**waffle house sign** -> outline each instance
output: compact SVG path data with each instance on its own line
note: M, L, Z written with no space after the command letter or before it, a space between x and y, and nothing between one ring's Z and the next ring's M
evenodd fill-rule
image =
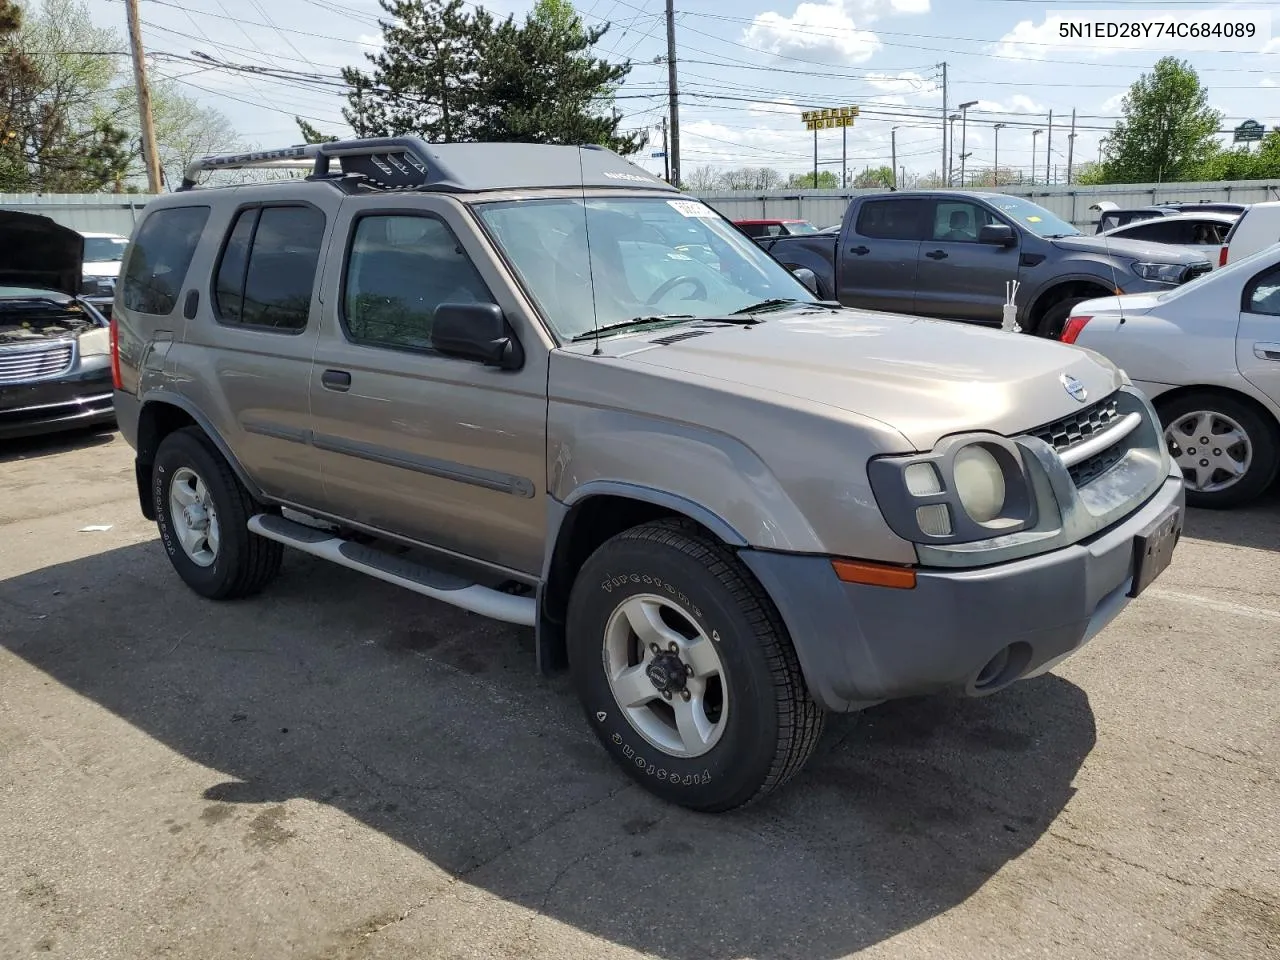
M859 115L859 108L855 106L840 107L808 111L802 112L802 119L807 130L812 130L844 128L853 126L855 118Z

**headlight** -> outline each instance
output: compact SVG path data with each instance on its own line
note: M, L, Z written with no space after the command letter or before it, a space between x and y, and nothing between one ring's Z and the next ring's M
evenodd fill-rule
M1140 277L1149 281L1176 284L1181 282L1186 268L1184 264L1168 264L1145 262L1134 262L1131 269Z
M80 356L85 357L106 355L110 353L110 331L106 328L98 328L81 334L78 341Z
M971 434L944 439L929 453L876 458L868 464L868 475L879 508L891 530L908 541L919 543L963 543L983 540L1032 527L1038 518L1031 481L1024 471L1021 454L1013 441L991 434Z
M987 523L997 518L1001 513L1006 499L1006 486L1003 472L995 457L982 446L975 444L966 447L957 453L953 462L953 471L956 493L966 512L978 523Z

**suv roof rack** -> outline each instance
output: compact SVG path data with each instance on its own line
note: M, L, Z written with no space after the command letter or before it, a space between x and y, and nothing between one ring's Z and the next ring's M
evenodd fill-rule
M522 143L471 143L431 144L416 137L346 140L243 153L206 156L188 164L180 190L194 189L201 172L230 169L312 168L308 180L329 182L344 190L469 192L527 188L625 187L678 193L677 189L610 150L595 145L565 146ZM338 161L339 172L331 171L332 160Z

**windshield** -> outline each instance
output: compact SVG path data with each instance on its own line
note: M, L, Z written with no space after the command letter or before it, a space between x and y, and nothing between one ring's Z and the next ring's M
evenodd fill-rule
M786 222L784 226L791 234L813 234L819 232L815 226L806 221L794 221L790 222Z
M477 205L478 214L559 336L567 340L632 318L670 315L692 318L722 317L769 300L817 301L799 281L712 209L694 200L641 197L502 201Z
M83 261L88 262L98 262L121 261L128 242L126 238L120 237L85 237L84 242L84 250Z
M1042 207L1030 201L1017 197L1003 195L987 199L991 205L1019 223L1025 228L1042 237L1078 236L1082 233L1069 223Z

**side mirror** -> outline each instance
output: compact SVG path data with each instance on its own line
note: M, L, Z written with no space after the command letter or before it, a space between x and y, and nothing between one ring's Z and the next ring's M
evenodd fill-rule
M1016 238L1012 227L1006 224L988 224L980 228L978 239L980 243L1009 247L1016 245Z
M795 267L790 270L796 278L812 293L816 296L819 296L818 283L815 273L811 269L803 267Z
M437 306L431 334L431 342L434 349L446 356L476 361L507 370L519 369L523 364L523 351L499 306L489 303L448 303Z

